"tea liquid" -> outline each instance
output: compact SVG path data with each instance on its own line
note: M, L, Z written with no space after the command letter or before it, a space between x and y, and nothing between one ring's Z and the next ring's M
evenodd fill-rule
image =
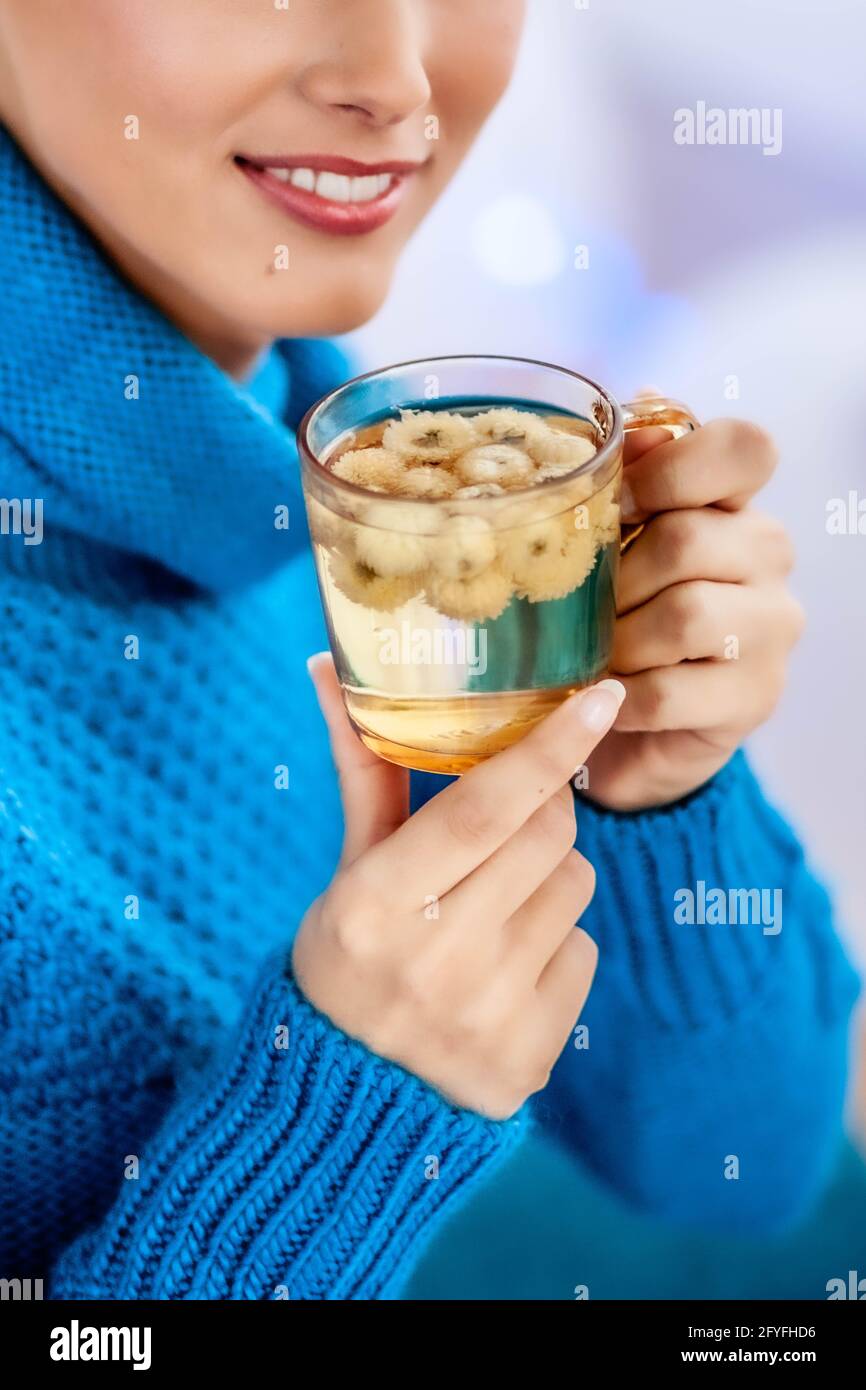
M336 446L329 461L337 476L370 490L370 497L352 501L352 518L316 502L310 506L311 531L331 643L350 718L364 742L382 757L408 767L447 774L460 773L518 740L570 694L604 675L612 641L619 546L618 507L620 468L603 479L579 473L597 447L592 424L576 418L519 409L504 407L403 417L409 429L394 430L392 420L370 423ZM405 487L432 487L442 494L420 505ZM411 460L393 472L394 442L406 446ZM502 439L485 440L486 421L493 416ZM527 418L538 423L529 425L534 458L521 431ZM532 472L522 477L519 452L526 453ZM451 458L444 452L456 442L463 451ZM455 415L477 434L470 439Z

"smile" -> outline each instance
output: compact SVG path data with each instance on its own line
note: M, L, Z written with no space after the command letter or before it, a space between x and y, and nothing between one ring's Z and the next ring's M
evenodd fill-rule
M421 167L420 163L396 162L368 165L336 156L260 157L236 156L235 163L244 175L273 203L302 224L336 235L362 235L380 228L395 215L403 200L408 180Z

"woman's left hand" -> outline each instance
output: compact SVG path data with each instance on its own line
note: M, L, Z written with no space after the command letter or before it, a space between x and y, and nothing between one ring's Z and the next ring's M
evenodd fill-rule
M626 684L628 695L615 727L588 762L589 798L617 810L635 810L676 801L705 782L722 767L746 736L770 716L783 689L788 655L803 630L804 613L784 584L793 564L793 548L783 525L751 508L749 502L773 473L778 458L771 439L755 425L724 418L673 442L657 430L638 431L627 443L622 520L648 522L623 557L618 597L618 619L610 671Z

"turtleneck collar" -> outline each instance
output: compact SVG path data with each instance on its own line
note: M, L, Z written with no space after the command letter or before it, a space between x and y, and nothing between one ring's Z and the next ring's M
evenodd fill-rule
M306 538L294 435L267 406L281 410L288 398L294 363L305 380L314 381L301 344L280 344L277 358L264 361L247 387L238 386L122 278L86 229L55 196L6 132L0 128L0 263L0 496L43 499L44 548L73 534L160 565L202 588L225 591L258 580L287 561ZM289 507L289 529L274 526L278 508Z

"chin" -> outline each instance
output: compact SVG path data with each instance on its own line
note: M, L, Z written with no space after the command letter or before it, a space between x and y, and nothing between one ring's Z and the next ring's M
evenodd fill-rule
M238 312L248 331L254 325L256 333L267 338L327 337L345 334L363 326L379 311L387 295L392 279L391 267L374 277L369 272L362 276L322 277L319 292L311 284L305 285L303 296L299 297L297 292L263 301L259 286L255 297L251 294L238 305ZM255 304L254 319L249 313Z

